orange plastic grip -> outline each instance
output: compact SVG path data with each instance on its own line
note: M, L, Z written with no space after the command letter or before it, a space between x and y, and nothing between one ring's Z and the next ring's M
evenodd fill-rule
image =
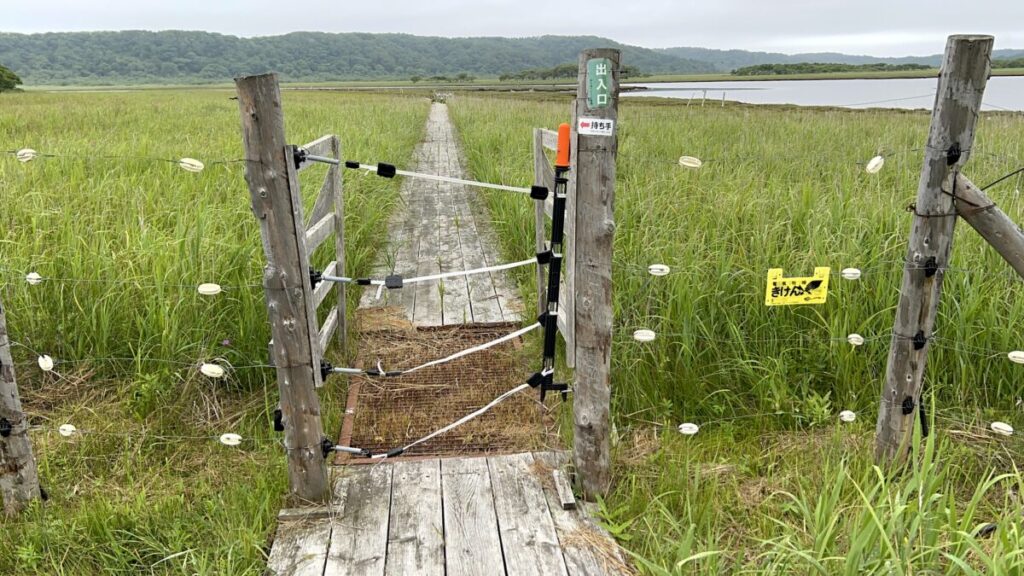
M570 125L567 123L561 123L558 128L557 151L555 166L566 168L570 167Z

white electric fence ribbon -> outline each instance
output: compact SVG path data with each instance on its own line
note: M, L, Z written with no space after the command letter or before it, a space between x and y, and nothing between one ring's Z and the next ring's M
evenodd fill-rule
M531 192L531 188L518 187L468 180L444 176L413 172L399 169L396 169L394 174L403 176L423 179L465 185L474 187L508 191L528 194ZM375 172L377 172L378 167L373 165L360 164L359 169Z
M438 430L407 445L400 450L403 452L407 451L415 446L447 432L478 417L506 399L522 391L530 388L530 385L524 383L502 394L483 407ZM381 453L371 456L375 459L387 458L387 453Z
M474 353L479 352L508 341L515 339L541 327L539 322L496 339L477 346L460 351L447 357L429 362L402 372L404 374L409 374L416 371L455 360Z
M537 263L536 257L529 259L520 261L461 271L442 273L431 275L403 279L403 284L409 284L462 276L472 275L496 271L506 270Z

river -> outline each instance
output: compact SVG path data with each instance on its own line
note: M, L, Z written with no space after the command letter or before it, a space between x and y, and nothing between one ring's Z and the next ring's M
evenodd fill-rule
M909 79L788 80L737 81L678 83L630 84L647 90L623 93L631 97L656 97L690 99L696 104L706 96L705 106L720 101L724 96L727 100L758 104L791 104L807 106L832 106L856 108L880 107L884 108L929 109L933 106L937 81L934 77ZM1005 76L990 78L985 93L982 110L1001 110L1024 111L1024 76Z

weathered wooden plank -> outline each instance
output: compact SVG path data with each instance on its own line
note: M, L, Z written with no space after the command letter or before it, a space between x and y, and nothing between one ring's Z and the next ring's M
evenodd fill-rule
M314 252L334 230L335 218L334 212L328 214L316 223L305 233L306 239L306 246L309 254Z
M981 190L961 174L956 176L956 188L954 192L958 200L955 205L958 214L974 228L1013 268L1020 276L1024 277L1024 231Z
M323 576L327 558L328 548L331 538L331 522L327 519L319 520L296 520L279 522L273 546L269 555L266 575L271 576Z
M467 269L461 236L466 224L459 220L455 207L459 200L455 196L460 193L465 193L464 187L440 182L436 198L438 205L439 247L438 251L439 273ZM473 313L470 303L469 277L462 276L443 280L441 284L442 310L442 320L444 325L457 325L473 322ZM442 165L445 175L452 174L449 161ZM443 156L447 156L447 151L442 151Z
M286 145L281 97L276 75L271 74L236 79L246 161L246 180L249 186L253 211L259 223L267 260L264 276L264 285L274 347L273 354L279 386L280 404L286 424L284 441L287 453L290 490L296 497L309 502L322 502L330 496L326 464L319 447L323 435L319 402L315 389L320 380L316 332L316 317L313 306L297 177L292 159L293 148Z
M6 311L0 302L0 420L7 430L6 435L0 435L0 496L5 516L13 515L21 511L27 503L40 497L40 492L37 467L28 433L28 420L22 409L11 352L6 320Z
M554 525L540 482L533 472L534 459L531 453L489 457L488 462L494 494L494 503L508 576L547 576L567 573Z
M949 262L956 215L952 193L956 175L968 158L974 141L975 126L989 72L993 38L989 36L949 36L945 51L918 190L915 210L894 326L884 388L876 429L875 458L879 461L905 461L920 406L921 389L930 341L933 334L944 274Z
M311 142L301 146L301 148L306 150L308 154L316 156L327 157L331 157L332 148L331 143L332 135L325 135ZM311 166L316 165L314 162L305 162L297 169L300 172Z
M617 144L617 135L606 136L577 134L578 117L604 118L616 123L619 91L619 50L595 49L580 53L577 97L573 111L572 134L573 148L568 221L575 224L574 231L569 231L567 280L575 284L568 287L566 303L567 319L574 323L567 329L575 341L566 348L575 349L574 424L574 461L584 496L590 498L606 494L610 481L610 374L612 315L612 247L614 235L614 202ZM608 59L610 68L609 106L590 109L588 101L588 60Z
M345 234L345 206L341 170L340 166L330 166L324 185L329 185L335 216L335 260L337 264L337 271L342 275L346 275ZM336 305L339 319L337 332L339 345L344 354L347 347L347 336L348 330L347 319L347 288L346 284L340 284L336 291L337 296ZM341 159L341 144L338 136L333 136L331 142L331 152L335 158Z
M558 137L557 132L546 129L540 129L542 146L547 149L553 151L557 151L557 141Z
M327 560L324 574L342 574L354 576L380 576L384 574L386 553L388 541L388 526L392 487L392 465L377 465L365 470L350 472L351 476L337 483L337 498L344 501L345 517L334 520Z
M548 160L544 152L544 129L534 128L533 154L534 166L534 184L546 187L549 191L549 200L552 196L554 176ZM551 215L551 209L546 201L535 201L535 253L541 253L546 250L547 230L546 221ZM536 269L537 304L537 315L542 314L546 309L546 283L547 275L543 266L538 265Z
M576 508L576 502L568 479L561 469L557 468L552 471L552 478L560 506L564 510L571 510Z
M285 508L280 510L277 517L279 522L300 521L307 521L332 518L343 515L343 506L333 504L325 505L296 508Z
M441 476L440 461L435 459L416 461L398 462L393 465L392 495L386 566L386 574L393 576L417 575L428 576L434 575L443 576L445 572L444 535L442 508Z
M587 510L582 507L570 510L561 506L561 497L546 486L544 492L557 533L569 576L627 575L631 573L628 568L614 539L599 527L590 516ZM560 473L568 460L568 454L563 453L545 452L534 454L535 459L545 467Z
M308 230L312 224L318 222L333 209L333 191L332 174L336 174L338 168L331 166L318 194L316 198L312 209L306 221L306 229Z
M326 298L336 283L327 281L321 281L314 289L314 307L318 308ZM336 275L337 269L337 261L331 261L323 272L323 275L328 276L332 276Z
M337 308L332 308L319 332L319 344L321 348L321 351L326 351L332 337L339 324L339 313Z
M486 458L456 458L441 460L444 530L446 550L445 567L447 576L505 575L505 570L497 519L495 513L490 474Z

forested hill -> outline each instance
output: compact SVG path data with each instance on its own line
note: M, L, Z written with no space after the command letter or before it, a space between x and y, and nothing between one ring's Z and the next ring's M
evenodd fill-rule
M876 64L902 65L917 64L937 67L941 64L942 54L925 56L885 57L846 54L829 52L818 53L789 54L740 50L723 50L689 47L657 49L663 53L686 59L698 61L712 66L716 71L729 72L738 68L768 64L826 63L857 65ZM1008 59L1024 57L1024 49L1001 49L993 51L993 59Z
M712 66L653 50L619 44L607 39L584 36L546 36L530 38L456 38L424 37L401 34L329 33L293 33L280 36L245 38L205 32L177 31L154 32L122 31L30 34L0 33L0 63L17 73L28 85L53 84L82 84L183 83L228 81L237 75L275 71L289 81L319 81L349 79L407 79L414 76L456 75L460 73L491 77L533 68L544 68L575 61L581 49L594 47L616 47L622 49L623 62L649 73L688 73L712 71Z

